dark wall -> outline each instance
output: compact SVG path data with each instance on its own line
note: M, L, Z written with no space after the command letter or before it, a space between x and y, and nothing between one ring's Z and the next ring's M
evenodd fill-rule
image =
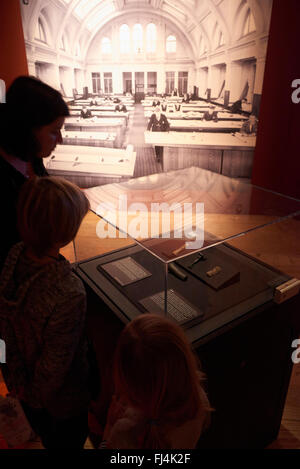
M299 28L300 8L300 0L273 0L273 7L267 56L260 112L260 120L252 176L252 183L293 197L300 198L300 105L292 102L291 95L294 90L291 86L293 80L300 79L300 59L299 44L300 32Z
M0 0L0 16L1 20L0 35L0 78L5 81L7 89L16 77L20 75L28 75L28 70L21 15L19 0L10 0L8 1Z

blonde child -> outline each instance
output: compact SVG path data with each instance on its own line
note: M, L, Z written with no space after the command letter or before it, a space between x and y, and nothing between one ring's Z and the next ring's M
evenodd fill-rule
M142 314L126 326L120 337L115 356L114 372L115 394L109 410L108 419L104 434L104 441L101 446L113 449L190 449L195 447L202 432L208 423L210 408L208 400L201 386L201 380L202 376L197 366L197 362L183 331L178 325L165 318L155 314Z
M8 389L19 397L32 428L40 435L45 448L82 448L88 432L88 405L89 401L87 347L85 331L86 297L82 281L72 272L70 263L59 253L60 248L74 239L82 220L89 208L88 200L79 188L67 181L54 177L31 178L22 186L18 208L18 224L22 241L12 247L6 259L0 278L0 335L6 342L6 364L3 369L5 379Z

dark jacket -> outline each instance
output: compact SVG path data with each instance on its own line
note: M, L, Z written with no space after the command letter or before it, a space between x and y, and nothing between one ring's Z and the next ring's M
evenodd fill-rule
M152 106L155 107L160 105L160 101L159 100L155 100L152 102Z
M247 134L256 134L257 132L257 128L258 126L256 121L252 127L249 121L246 121L242 126L241 131L242 133Z
M115 105L115 109L116 113L117 111L122 112L127 112L127 109L125 105L119 104L116 107Z
M233 105L228 109L233 113L240 113L242 110L242 102L241 100L237 100L237 101L233 103Z
M160 119L158 120L157 121L156 114L153 113L150 118L147 128L148 132L149 130L156 131L168 131L170 127L169 123L165 115L163 114L160 115Z
M20 237L17 228L17 204L18 198L21 188L26 180L26 178L10 164L0 156L0 172L1 182L0 186L1 208L1 215L3 224L1 231L0 256L0 270L9 250L16 242L20 241ZM32 165L34 173L38 176L47 176L48 174L45 169L42 159L35 159Z
M82 108L81 113L81 117L83 118L87 118L92 117L91 111L88 108L85 112Z
M207 121L211 121L213 120L214 122L218 122L218 116L217 111L215 111L211 114L207 111L204 113L203 120Z

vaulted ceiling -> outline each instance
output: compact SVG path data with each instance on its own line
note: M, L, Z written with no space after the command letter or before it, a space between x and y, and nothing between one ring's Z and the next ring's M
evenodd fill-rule
M67 36L69 41L72 45L74 52L78 44L84 57L95 35L104 27L113 20L131 15L138 17L139 13L149 14L155 17L160 16L173 25L186 37L196 59L200 36L207 43L207 50L211 49L216 24L222 32L226 45L236 40L236 24L238 16L250 9L255 22L256 32L263 35L268 32L272 4L272 0L137 0L27 0L27 2L21 1L25 39L33 40L39 16L42 14L49 25L51 32L53 49L58 46L63 35ZM209 29L205 24L205 22L212 25Z

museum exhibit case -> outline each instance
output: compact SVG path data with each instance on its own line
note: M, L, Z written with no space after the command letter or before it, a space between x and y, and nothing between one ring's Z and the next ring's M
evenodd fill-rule
M85 238L78 236L74 242L75 260L74 268L93 296L124 324L140 314L150 312L165 315L182 326L192 346L199 357L207 379L207 390L213 410L211 426L199 442L199 448L247 448L264 447L275 439L278 432L292 367L292 342L300 333L299 300L300 281L264 261L263 257L252 256L246 249L239 247L239 240L255 237L254 249L259 245L268 250L268 238L262 235L270 228L292 219L296 232L299 227L300 201L203 169L192 167L186 169L138 178L122 183L96 187L85 190L93 212L100 216L96 229L99 245L107 238L115 238L115 250L86 259L84 255Z

